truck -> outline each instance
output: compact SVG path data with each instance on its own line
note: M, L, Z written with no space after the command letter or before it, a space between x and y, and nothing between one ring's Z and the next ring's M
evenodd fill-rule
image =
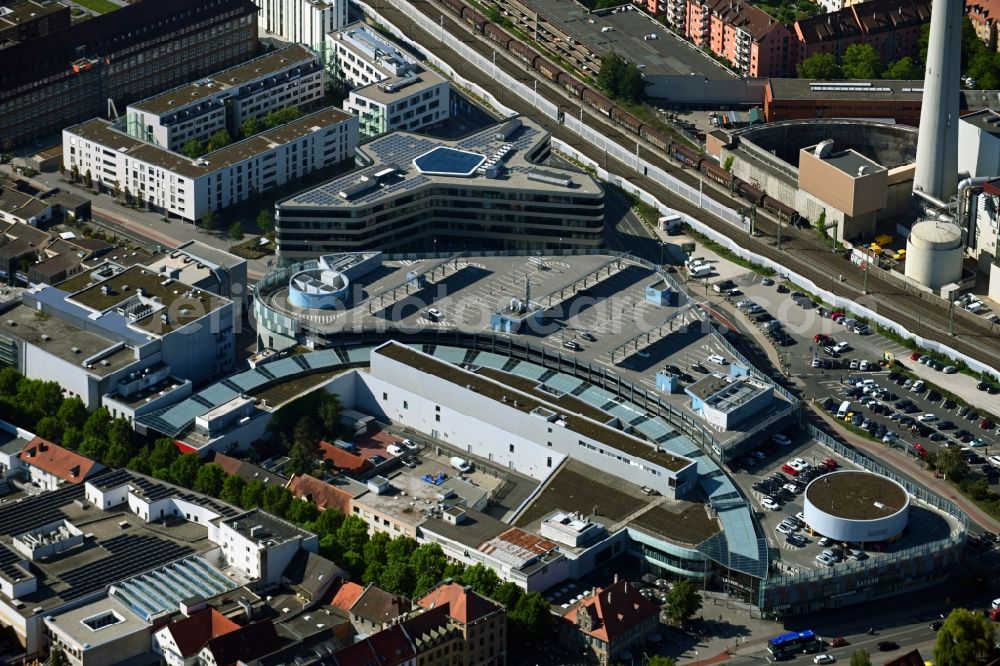
M889 245L892 241L892 237L887 234L881 234L874 237L874 243L880 246L885 247Z

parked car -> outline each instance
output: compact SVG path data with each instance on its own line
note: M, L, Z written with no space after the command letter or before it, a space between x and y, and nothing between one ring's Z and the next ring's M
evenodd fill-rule
M779 503L770 497L765 497L761 502L761 504L764 508L769 510L776 511L781 508Z
M789 437L781 433L777 433L771 437L772 442L781 446L787 446L791 445L792 441Z
M845 638L841 637L835 637L829 642L829 646L834 648L847 646L849 643Z
M877 649L884 652L893 651L898 649L899 645L894 641L879 641L876 645Z
M573 340L567 340L562 343L562 346L565 348L574 351L579 351L583 348L580 344Z
M582 332L580 335L581 338L590 342L596 342L597 340L596 336L589 332Z
M832 655L824 653L815 656L813 660L813 664L830 664L835 663L835 659Z

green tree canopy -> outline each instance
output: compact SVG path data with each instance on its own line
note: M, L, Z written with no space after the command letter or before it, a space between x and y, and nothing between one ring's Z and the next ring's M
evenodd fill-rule
M372 535L370 539L364 545L362 550L366 567L361 580L364 585L373 584L378 584L384 572L388 560L387 549L391 539L388 534L379 532Z
M873 666L869 655L867 651L863 649L858 649L851 655L850 662L850 666Z
M241 123L241 135L245 138L252 136L262 131L263 126L259 119L255 117L250 117Z
M42 438L50 441L59 442L61 441L64 429L63 422L54 416L48 415L40 418L35 425L35 434Z
M242 493L247 483L241 477L234 475L228 475L224 481L218 497L223 501L235 505L240 505L242 498Z
M826 53L815 53L796 65L797 72L799 78L825 80L835 80L843 78L843 74L834 54Z
M214 497L219 497L221 493L227 475L220 465L213 463L209 463L201 466L196 475L193 488L197 492L202 493Z
M244 232L242 223L239 221L235 221L229 226L228 233L229 239L235 242L244 239Z
M170 465L168 479L174 483L185 488L192 488L194 484L201 466L201 462L197 453L188 453L177 457Z
M667 595L666 602L668 615L674 621L679 623L691 617L702 608L702 600L693 584L687 580L682 580L677 582Z
M222 148L232 143L232 138L227 129L221 129L211 135L208 141L207 148L207 152L211 152Z
M943 449L938 452L936 459L936 466L946 477L946 478L955 482L960 482L968 476L969 470L968 463L962 455L961 450L957 447L952 447L947 449Z
M633 64L627 61L620 55L614 52L610 52L602 57L600 70L598 76L598 86L612 98L624 100L630 102L639 102L644 98L645 82L639 69Z
M192 159L200 157L206 153L205 145L204 147L201 142L195 139L191 139L183 144L180 149L180 152L184 155Z
M217 217L213 211L209 210L204 213L200 220L201 227L206 230L212 230L217 223Z
M88 419L89 414L82 400L77 396L72 396L62 401L56 413L56 417L66 427L70 427L83 428ZM0 385L0 391L5 390Z
M275 484L271 484L266 487L263 497L263 506L264 510L279 517L284 517L293 498L291 492L283 486Z
M982 612L955 607L947 617L937 635L934 650L934 662L939 666L963 666L991 661L997 654L994 636L995 632L993 622L984 616Z
M886 68L882 73L882 78L888 80L912 80L922 78L923 73L913 60L913 59L907 56L888 64Z
M676 666L677 662L676 658L659 655L655 655L650 658L647 663L647 666Z
M870 79L877 78L883 70L883 64L881 58L872 45L863 43L858 43L849 45L844 53L841 67L844 76L849 79Z
M241 507L248 510L251 509L261 507L263 503L265 488L263 481L256 479L247 483L241 496Z
M517 601L512 611L508 611L508 619L511 624L511 634L525 637L531 640L538 640L546 637L553 624L553 618L548 601L537 591L523 593Z
M448 561L440 546L435 543L426 543L419 545L410 555L410 565L415 577L414 587L412 591L413 595L417 596L422 594L442 580Z
M471 566L466 568L461 579L463 583L472 587L474 591L484 596L492 598L497 588L501 582L499 577L496 572L480 563L476 563Z
M492 597L496 601L501 604L509 611L513 609L523 593L522 589L514 583L510 581L505 581L497 585Z
M266 210L260 210L256 218L256 225L262 234L266 234L272 231L274 226L273 222L273 218L270 212Z

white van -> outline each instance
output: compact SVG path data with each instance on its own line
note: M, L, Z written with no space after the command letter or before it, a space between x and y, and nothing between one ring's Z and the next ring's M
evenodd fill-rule
M992 600L992 608L995 609L1000 609L1000 598L999 598Z
M837 416L839 419L843 419L850 412L851 402L848 400L842 403L838 409Z
M690 269L690 276L694 278L700 278L707 277L712 274L713 270L709 264L701 264L695 266Z
M466 473L472 470L472 464L466 460L458 456L450 457L450 463L452 467L463 473Z

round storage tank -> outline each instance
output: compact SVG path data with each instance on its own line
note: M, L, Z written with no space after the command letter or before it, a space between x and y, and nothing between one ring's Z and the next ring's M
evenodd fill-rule
M804 493L804 521L814 533L842 542L867 543L891 540L900 535L907 525L909 514L909 495L899 483L886 477L863 471L846 470L823 475L810 482Z
M962 235L960 227L951 223L932 220L923 220L913 226L907 240L907 248L904 272L906 276L932 289L938 289L945 285L960 281L962 274Z

